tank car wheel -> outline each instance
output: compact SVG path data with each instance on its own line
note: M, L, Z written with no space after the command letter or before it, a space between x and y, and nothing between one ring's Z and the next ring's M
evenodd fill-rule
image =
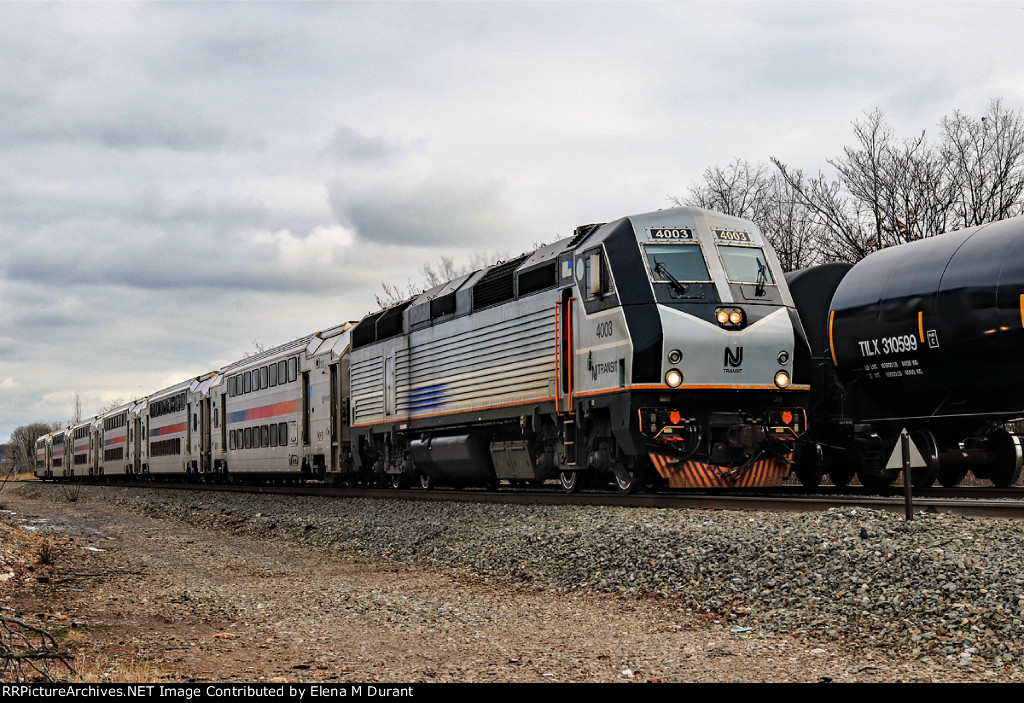
M941 469L939 462L939 451L938 444L933 434L927 430L911 433L911 438L922 454L928 466L923 468L916 468L911 470L912 486L917 489L923 489L930 488L935 482L939 476Z
M420 474L420 485L423 490L432 490L435 486L435 480L433 477L426 474Z
M829 472L830 479L833 485L837 487L845 487L849 485L854 475L854 471L847 469L836 469Z
M860 470L856 473L861 484L866 488L875 489L885 488L891 486L899 475L899 470L882 470L870 471Z
M912 470L912 484L914 489L922 490L930 488L935 484L937 477L926 469L921 469L919 470Z
M966 478L967 472L967 468L961 468L963 469L945 470L940 470L938 478L940 485L946 488L952 488L958 485Z
M1024 459L1024 444L1021 437L999 429L993 436L994 443L999 457L999 461L988 474L989 480L997 487L1004 488L1015 484L1020 476Z
M802 464L795 469L795 473L801 485L806 488L817 488L820 484L824 476L823 469L816 463L812 462L802 463Z
M581 486L581 480L578 472L561 471L560 474L560 483L563 489L566 493L571 494L578 492Z
M802 486L809 488L817 488L820 484L824 476L823 464L824 462L824 453L820 444L814 444L812 452L806 452L795 468L795 473Z

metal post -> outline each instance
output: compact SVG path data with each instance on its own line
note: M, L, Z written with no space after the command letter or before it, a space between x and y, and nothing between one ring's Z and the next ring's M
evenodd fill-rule
M913 521L912 484L912 477L910 451L910 441L909 434L904 430L900 437L904 479L905 517L907 521Z

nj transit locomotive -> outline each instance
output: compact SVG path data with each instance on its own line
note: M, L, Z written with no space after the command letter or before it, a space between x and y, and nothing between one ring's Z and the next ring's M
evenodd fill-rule
M270 476L422 485L542 481L557 477L568 492L593 477L612 481L625 492L647 482L679 486L777 486L789 473L797 437L806 430L806 341L774 252L751 222L698 209L675 208L578 228L572 237L446 283L358 322L299 339L119 408L92 422L92 453L82 466L55 465L46 446L41 449L39 475Z
M791 274L788 279L811 344L813 361L812 446L797 472L804 484L816 484L826 472L841 486L856 472L863 485L882 486L892 483L900 471L886 466L901 429L906 428L928 466L911 471L916 486L927 486L938 480L945 486L957 485L969 471L1002 487L1016 483L1022 467L1022 439L1007 429L1007 422L1024 416L1024 248L1024 218L1020 217L957 231L876 252L855 265L832 264Z

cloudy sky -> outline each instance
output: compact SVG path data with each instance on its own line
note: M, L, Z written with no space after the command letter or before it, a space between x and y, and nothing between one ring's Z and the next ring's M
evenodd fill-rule
M88 416L113 399L137 397L237 359L258 343L269 346L370 313L381 282L415 282L421 265L448 255L467 262L473 254L511 255L571 233L574 226L669 206L709 165L773 156L813 172L849 141L851 120L880 107L902 136L930 129L955 109L981 115L994 96L1013 109L1024 106L1024 6L1017 4L708 2L494 3L4 3L0 6L0 442L20 423L70 418L76 391Z

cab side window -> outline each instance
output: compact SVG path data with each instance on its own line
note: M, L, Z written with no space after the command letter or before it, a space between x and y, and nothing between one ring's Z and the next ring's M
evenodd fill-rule
M583 253L583 258L584 273L582 285L582 290L585 300L600 300L614 292L606 258L602 249L598 247Z

